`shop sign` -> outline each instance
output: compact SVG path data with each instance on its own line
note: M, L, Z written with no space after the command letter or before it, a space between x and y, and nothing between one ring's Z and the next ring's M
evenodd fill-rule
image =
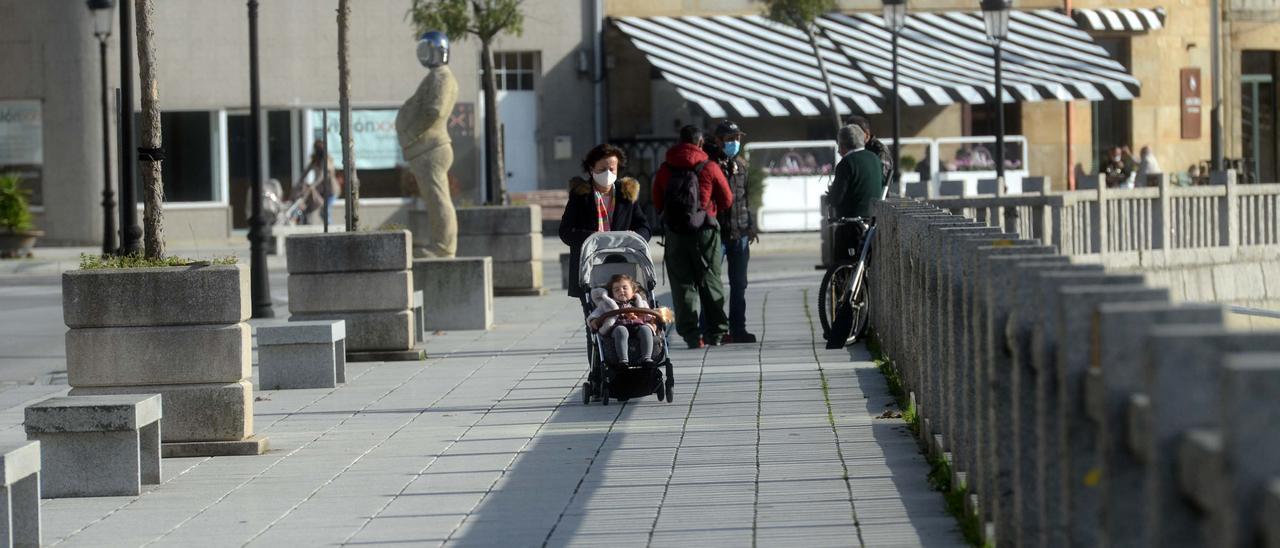
M396 132L395 121L397 110L352 110L352 123L353 151L357 169L394 169L403 159ZM342 155L340 125L340 116L338 110L328 110L328 132L326 141L328 150L333 157L337 168L342 168ZM318 135L325 126L324 111L314 110L311 114L311 126Z
M1199 68L1185 68L1180 70L1180 85L1181 139L1199 139L1201 135L1202 104L1201 93L1202 85Z

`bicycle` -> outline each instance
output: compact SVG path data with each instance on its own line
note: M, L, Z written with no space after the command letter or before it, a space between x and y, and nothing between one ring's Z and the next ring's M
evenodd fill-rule
M820 285L818 299L819 316L827 348L841 348L862 338L865 334L870 322L870 302L868 298L868 267L871 256L872 243L876 230L874 218L851 217L835 219L829 222L833 227L832 246L847 241L850 246L833 254L833 265L826 271Z

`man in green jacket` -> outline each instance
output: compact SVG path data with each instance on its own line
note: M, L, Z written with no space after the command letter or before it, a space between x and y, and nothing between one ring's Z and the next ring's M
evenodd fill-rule
M836 167L833 180L828 190L828 199L837 217L869 217L871 213L871 205L882 198L884 186L882 164L878 156L865 148L866 133L856 125L845 125L838 132L837 141L841 158Z

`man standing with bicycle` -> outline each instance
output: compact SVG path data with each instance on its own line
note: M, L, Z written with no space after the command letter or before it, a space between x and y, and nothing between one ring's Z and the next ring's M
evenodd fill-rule
M841 158L836 168L833 181L828 190L828 200L834 216L829 221L836 227L832 237L834 247L833 260L834 264L824 277L819 292L819 309L828 349L842 348L849 341L862 335L869 320L866 281L867 244L874 233L874 221L869 219L873 203L882 199L884 188L883 165L878 155L865 148L867 134L856 123L841 127L836 138Z

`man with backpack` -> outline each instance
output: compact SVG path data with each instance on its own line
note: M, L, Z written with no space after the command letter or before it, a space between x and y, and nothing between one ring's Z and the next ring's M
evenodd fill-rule
M734 121L724 120L714 129L714 139L703 147L713 161L718 164L725 175L732 193L732 206L719 211L716 219L720 226L728 271L730 332L723 342L730 343L757 343L757 337L746 330L746 290L748 283L747 274L750 255L750 244L758 241L758 234L748 197L748 166L741 152L742 140L746 135Z
M720 344L729 327L725 311L725 294L721 276L722 248L716 214L733 206L733 197L727 181L718 164L710 159L702 149L704 135L698 127L690 125L680 129L680 143L668 150L665 161L657 171L653 184L653 205L662 219L665 230L665 263L670 277L677 332L691 349ZM700 307L704 316L700 329L699 314Z

